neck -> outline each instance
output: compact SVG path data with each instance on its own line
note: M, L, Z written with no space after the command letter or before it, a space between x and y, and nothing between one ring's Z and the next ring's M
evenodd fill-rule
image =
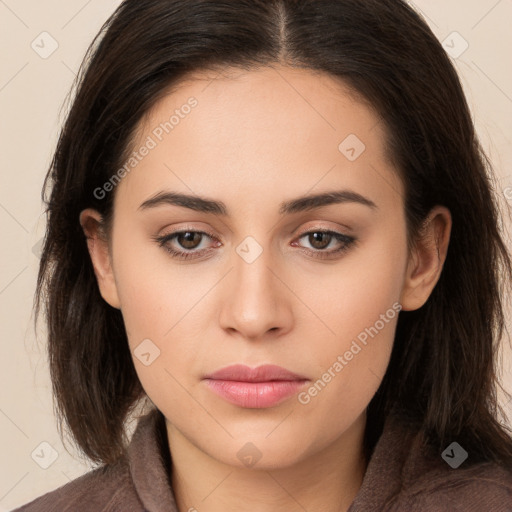
M295 464L282 468L263 469L232 466L215 459L192 443L170 423L166 421L169 444L172 456L172 486L179 512L226 512L246 510L250 503L250 510L256 512L283 512L311 510L320 510L328 512L346 512L357 494L362 482L366 468L366 462L363 451L363 444L366 416L364 412L343 434L326 447L312 454L307 454Z

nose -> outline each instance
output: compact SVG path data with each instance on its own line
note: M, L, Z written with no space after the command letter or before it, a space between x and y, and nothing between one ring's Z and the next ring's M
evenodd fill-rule
M290 301L292 294L286 283L286 276L279 270L282 266L277 265L269 249L262 248L259 244L249 244L245 246L241 244L233 255L233 267L229 275L224 281L224 290L220 318L221 327L225 330L238 333L241 337L251 340L257 340L265 338L272 332L274 336L289 330L292 324L293 318Z

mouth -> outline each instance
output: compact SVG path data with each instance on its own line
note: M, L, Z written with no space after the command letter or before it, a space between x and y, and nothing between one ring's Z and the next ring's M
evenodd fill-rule
M230 403L246 408L266 408L276 406L299 391L310 379L275 365L264 365L253 369L245 365L231 365L208 375L204 379L209 389Z

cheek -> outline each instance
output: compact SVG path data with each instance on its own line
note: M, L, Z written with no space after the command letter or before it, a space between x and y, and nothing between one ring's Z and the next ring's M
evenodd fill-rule
M137 337L152 337L156 340L162 340L178 321L193 306L193 302L200 290L193 290L199 284L190 282L190 272L184 271L184 267L174 264L163 248L158 247L157 243L150 239L149 234L144 235L141 230L130 229L129 224L119 221L118 236L114 241L114 264L117 289L121 304L121 308L128 335L133 334L130 343L137 343Z
M356 251L342 259L339 264L312 280L311 276L303 277L302 292L311 307L325 323L324 334L331 334L331 338L337 338L341 341L352 339L379 320L400 298L406 262L405 239L388 239L384 236L378 236L368 241ZM394 314L392 308L389 314Z
M170 375L165 371L168 367L172 372L171 360L179 359L186 368L191 352L183 350L183 344L168 342L178 340L176 333L188 322L188 314L197 298L197 293L192 293L190 283L184 282L183 273L176 267L172 267L165 257L155 258L154 250L148 250L149 242L134 243L132 236L129 248L120 236L114 249L116 284L121 304L121 310L131 352L139 378L148 395L152 397L151 390L168 387Z
M315 280L315 294L310 292L309 298L323 325L315 321L314 344L305 342L303 349L304 357L316 363L316 382L298 399L312 414L326 416L333 425L343 420L349 412L352 417L362 411L378 388L385 373L392 350L396 326L401 306L399 302L402 279L405 263L405 240L388 241L383 237L373 241L351 258L346 258L336 271L320 280Z
M304 358L315 363L315 377L309 386L297 395L297 407L303 431L316 433L310 443L320 446L332 442L354 422L364 411L379 387L388 366L393 344L395 329L400 307L398 303L391 304L384 301L382 307L365 308L363 302L363 316L355 309L341 312L335 325L336 335L322 337L315 336L314 352L304 351ZM351 318L350 311L354 313Z

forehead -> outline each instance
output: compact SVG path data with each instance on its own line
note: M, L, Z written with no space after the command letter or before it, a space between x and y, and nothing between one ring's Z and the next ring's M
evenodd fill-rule
M385 128L378 115L342 82L326 74L303 69L273 67L249 71L232 69L217 73L212 71L190 75L161 97L139 125L131 149L137 151L146 145L152 147L136 164L120 186L133 197L141 200L164 187L211 196L226 197L226 192L247 193L246 198L259 198L279 192L281 198L288 190L291 197L308 192L315 187L345 184L350 187L369 188L387 186L395 197L401 186L385 156Z

